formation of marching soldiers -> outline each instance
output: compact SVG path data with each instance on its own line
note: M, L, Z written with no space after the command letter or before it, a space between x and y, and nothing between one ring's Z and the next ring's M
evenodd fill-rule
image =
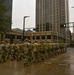
M30 43L30 41L26 40L22 43L21 42L17 43L11 44L3 42L2 43L1 45L0 43L0 62L4 62L8 60L18 60L16 61L24 60L24 64L26 64L32 62L39 62L43 60L47 59L52 56L58 54L63 53L67 51L67 47L64 43L56 44L51 43L53 44L48 43L44 43L43 41L39 43L36 41L33 42L35 43Z

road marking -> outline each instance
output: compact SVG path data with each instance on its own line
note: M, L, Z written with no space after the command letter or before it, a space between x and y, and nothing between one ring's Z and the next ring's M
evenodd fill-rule
M71 58L73 58L74 56L72 54Z
M71 61L69 60L62 60L65 61Z
M57 64L60 66L66 66L66 67L71 65L69 64Z
M62 60L65 61L70 62L74 62L74 61L70 60Z
M56 59L50 59L53 60L58 60Z
M50 62L43 62L46 64L53 64Z

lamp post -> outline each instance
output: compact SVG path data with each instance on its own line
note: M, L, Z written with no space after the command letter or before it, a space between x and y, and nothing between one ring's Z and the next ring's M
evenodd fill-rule
M23 32L22 37L22 41L24 41L24 37L25 27L25 18L31 17L29 16L24 16L23 21Z
M72 7L70 8L74 8L74 6Z
M73 23L73 34L74 32L74 21ZM74 6L72 7L70 8L74 8Z

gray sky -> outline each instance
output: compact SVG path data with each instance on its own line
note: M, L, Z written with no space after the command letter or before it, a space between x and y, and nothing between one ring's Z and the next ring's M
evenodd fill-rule
M37 0L13 0L13 8L12 21L12 28L21 28L22 30L23 26L23 17L26 16L31 16L28 18L26 18L26 28L35 27L35 9L36 11L35 6L35 1ZM74 8L70 8L73 6L74 6L74 0L69 0L69 12L70 10L69 14L70 12L69 18L70 16L70 22L74 22Z

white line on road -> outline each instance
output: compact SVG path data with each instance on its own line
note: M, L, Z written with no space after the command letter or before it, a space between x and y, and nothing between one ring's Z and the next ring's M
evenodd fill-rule
M50 62L43 62L46 64L53 64Z
M73 58L74 56L72 54L71 58Z
M74 61L72 60L64 60L64 62L68 62L70 64L74 64Z
M53 60L58 60L56 59L50 59Z
M69 64L57 64L60 66L66 66L66 67L71 65Z
M65 61L71 61L69 60L62 60Z

